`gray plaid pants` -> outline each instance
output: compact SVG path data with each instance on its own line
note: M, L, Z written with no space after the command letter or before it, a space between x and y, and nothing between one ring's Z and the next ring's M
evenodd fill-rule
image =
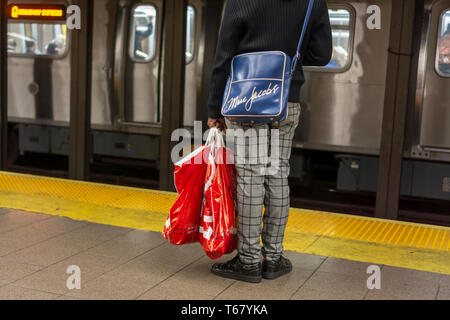
M284 235L289 214L290 204L290 191L288 183L288 179L290 172L290 160L293 137L299 122L300 110L300 103L288 103L288 118L284 121L274 124L255 124L239 123L227 120L227 128L232 129L235 135L232 147L227 138L227 146L234 150L237 173L238 243L238 251L241 262L247 264L260 263L260 253L268 261L277 261L284 252L283 245ZM239 138L237 134L241 128L245 133L245 138ZM277 133L270 129L280 129ZM263 206L265 210L263 217ZM262 249L260 242L262 238ZM253 129L249 134L249 129Z

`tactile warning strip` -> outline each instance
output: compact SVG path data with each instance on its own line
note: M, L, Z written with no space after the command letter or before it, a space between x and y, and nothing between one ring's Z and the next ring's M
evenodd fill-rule
M5 172L0 172L0 190L18 193L37 195L44 195L57 198L79 201L100 205L118 208L159 212L168 212L176 198L176 194L168 192L125 187L61 179L35 176Z
M445 251L450 251L450 228L402 222L323 212L298 209L292 208L287 227L287 231L374 243L395 246L400 246ZM115 186L93 183L9 173L0 171L0 191L62 199L121 209L136 210L163 214L159 216L167 215L176 198L176 194L167 192ZM80 213L80 217L86 218L86 214ZM145 224L145 218L141 222ZM164 221L160 222L163 227ZM144 230L145 225L141 225Z
M296 209L291 209L291 212L287 228L288 230L324 236L335 237L387 245L412 247L446 251L450 251L450 228L430 226L426 225L361 217L330 213Z

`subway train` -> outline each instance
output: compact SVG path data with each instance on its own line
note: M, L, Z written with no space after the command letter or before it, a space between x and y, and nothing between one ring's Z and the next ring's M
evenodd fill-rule
M301 90L302 115L294 140L291 163L292 204L297 206L356 214L374 215L382 167L383 131L388 121L385 113L390 96L407 91L406 114L404 126L399 195L399 219L450 224L450 0L423 0L409 1L402 11L394 7L395 0L327 0L333 38L333 58L326 67L304 67L306 82ZM165 162L160 151L171 146L163 139L164 93L173 89L163 84L166 71L173 66L164 64L168 38L165 19L172 14L164 0L135 1L131 0L94 0L92 6L92 27L89 31L91 44L89 94L90 105L89 172L86 180L153 188L159 188ZM61 177L69 177L71 108L71 75L72 37L75 30L68 30L65 20L27 20L19 18L7 20L7 101L8 127L7 170ZM225 0L188 0L185 12L185 34L179 37L185 41L184 68L184 101L178 125L192 131L195 120L202 120L205 127L208 84ZM392 49L393 34L406 23L411 4L413 9L410 51L402 52ZM398 82L391 81L392 60L409 57L408 77ZM8 4L43 4L40 0L9 0ZM378 14L379 26L369 29L368 19ZM45 4L68 6L72 1L45 1Z

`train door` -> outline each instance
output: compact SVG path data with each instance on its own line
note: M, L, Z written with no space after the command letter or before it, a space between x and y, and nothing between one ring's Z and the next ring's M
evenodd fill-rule
M133 1L99 0L94 2L93 58L92 108L91 119L94 128L116 128L120 126L147 124L159 124L161 116L158 97L159 69L161 56L160 51L162 20L162 1L140 2Z
M138 1L96 0L94 5L93 45L91 93L91 153L90 180L110 183L157 186L158 179L158 168L162 110L160 102L161 80L161 56L163 13L163 0Z
M370 213L375 204L377 185L378 160L380 149L385 92L392 6L392 1L377 2L364 0L351 1L327 0L333 40L333 54L330 63L323 67L304 67L305 83L301 90L302 111L299 126L295 134L291 164L291 177L296 187L293 193L295 198L299 198L298 206L309 206L311 200L334 202L350 207L350 203L356 203L355 197L360 204L357 209L361 207L364 212ZM383 13L381 17L381 30L369 30L366 25L368 7L373 4L377 4Z
M70 35L67 29L65 19L66 1L8 1L10 11L7 28L8 58L8 169L28 172L51 171L53 175L67 177L69 149L70 97ZM34 17L27 16L26 11L15 15L11 12L25 6L33 3L37 9L46 6L52 6L57 9L61 19L35 15Z
M351 1L347 2L328 0L328 4L330 21L333 39L333 53L331 62L326 67L305 67L305 77L307 81L302 89L302 99L305 103L303 109L304 113L303 124L299 129L296 136L297 146L317 150L351 152L378 156L380 147L384 100L386 73L386 66L388 57L389 33L392 5L391 1L385 1L379 4L381 11L381 30L369 30L366 25L367 8L371 5L373 1Z
M163 40L164 0L138 1L95 0L94 5L94 15L91 106L92 157L90 174L91 180L149 187L157 187L159 183L159 172L162 112L162 100L164 68L163 63ZM186 15L186 66L184 126L192 127L196 116L198 74L201 74L201 60L198 37L203 1L194 0L188 4Z
M421 78L423 76L422 99L420 126L420 131L419 145L426 150L433 152L450 153L450 128L448 124L450 121L450 107L449 107L450 95L450 1L449 0L438 1L433 5L429 22L428 39L423 48L427 52L422 52L423 56L425 69L419 70Z
M197 109L199 90L199 84L201 81L203 63L203 59L201 53L204 49L204 43L200 42L201 34L200 36L203 10L203 0L190 0L188 4L186 20L186 58L185 81L185 93L184 106L183 125L186 127L191 127L194 125L194 121L198 120L197 113Z
M441 213L449 208L450 192L450 125L450 61L450 0L441 0L439 1L425 1L423 25L421 31L420 47L417 71L417 78L415 98L409 113L405 149L405 160L403 164L404 178L402 182L402 195L407 197L424 198L435 201L439 204L434 206ZM404 205L400 208L411 211L416 211L415 207ZM426 210L433 211L437 210L427 208Z
M159 61L158 22L161 22L162 5L161 1L151 2L138 2L131 9L128 26L128 36L116 37L117 47L124 46L127 58L125 61L125 70L124 78L125 100L122 105L121 116L120 120L126 123L138 123L157 124L161 122L162 115L158 95L159 71ZM120 19L124 18L121 14ZM127 39L128 41L120 41Z

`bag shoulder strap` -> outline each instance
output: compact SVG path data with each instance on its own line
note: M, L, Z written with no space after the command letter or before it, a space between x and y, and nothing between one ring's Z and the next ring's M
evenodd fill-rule
M291 73L293 73L297 67L298 61L301 55L300 51L301 51L302 44L306 33L313 7L315 1L313 0L309 0L307 11L305 18L304 23L301 34L297 49L296 54L292 62L291 71Z

